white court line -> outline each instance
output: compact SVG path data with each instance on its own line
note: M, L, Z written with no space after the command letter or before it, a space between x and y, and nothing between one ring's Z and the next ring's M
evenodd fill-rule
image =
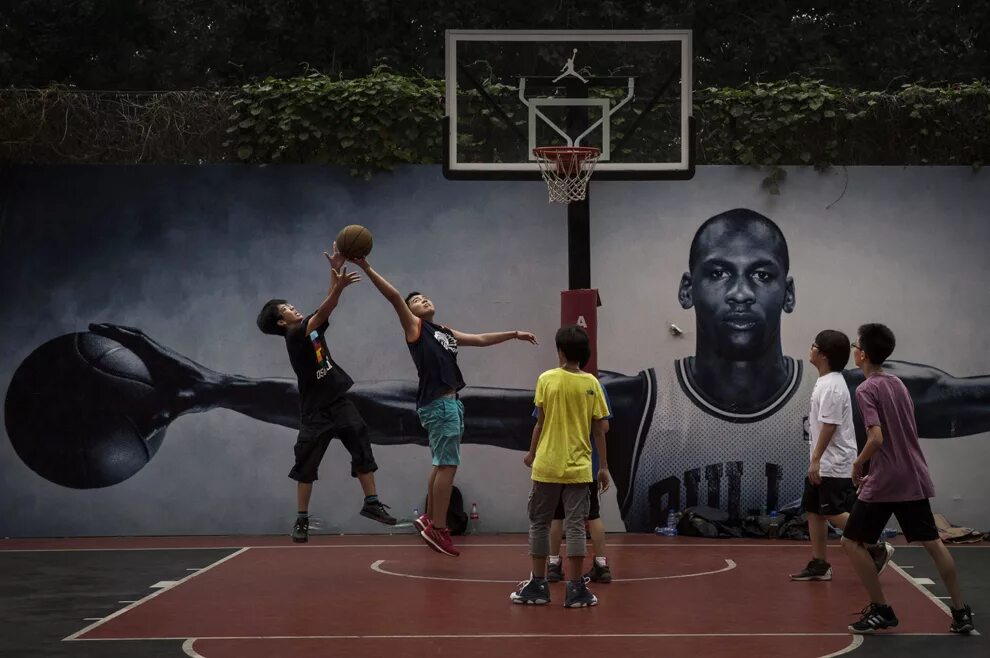
M133 600L120 600L122 601L118 601L118 603L125 604L135 603L137 601Z
M387 560L377 560L370 565L370 569L382 574L407 578L458 582L483 583L517 584L521 581L517 578L509 580L474 579L405 574L386 570L380 566ZM639 581L645 581L675 579L717 574L735 569L737 565L733 560L724 559L727 566L717 570L702 572L664 576L618 579L613 579L612 583Z
M0 547L0 555L7 553L43 553L88 552L155 551L181 550L186 551L209 550L272 549L290 549L294 550L317 549L366 548L416 548L425 546L422 542L406 544L390 544L386 543L366 544L306 545L264 545L198 546L176 546L125 548L110 547L98 548L34 549L7 549ZM779 548L808 549L810 542L787 541L748 544L728 543L615 543L612 549L626 547L649 548L679 548L683 549L719 547L760 549ZM492 544L483 544L463 543L460 548L529 548L527 543L510 544L506 543ZM951 549L990 550L989 545L968 545L952 546ZM919 547L897 545L897 550ZM828 546L839 546L833 542ZM618 537L624 533L615 533Z
M850 644L842 650L819 657L822 658L832 658L853 652L863 644L864 640L864 636L860 634L852 634Z
M172 587L181 581L160 581L150 586L150 588L155 589L166 589Z
M83 621L99 621L103 619L104 618L83 618Z
M200 570L200 568L187 568L186 571L194 572Z
M799 637L849 637L851 633L845 632L801 633L659 633L567 634L552 633L538 634L462 634L432 635L428 634L414 635L313 635L287 636L199 636L193 639L183 636L95 638L83 638L76 641L84 642L125 641L184 641L233 640L329 640L352 639L366 640L475 639L533 638L537 639L578 638L691 638ZM946 637L948 633L898 633L888 636L895 637Z
M194 650L193 646L195 642L198 638L188 638L182 645L182 649L185 654L191 658L206 658Z
M917 578L911 578L915 583L919 585L933 585L936 583L932 579L925 577L921 577Z
M74 641L79 639L79 636L129 611L169 590L171 588L161 588L139 600L80 630L63 639L63 641ZM241 548L241 549L211 564L197 572L193 573L174 583L178 584L183 583L247 551L249 548Z

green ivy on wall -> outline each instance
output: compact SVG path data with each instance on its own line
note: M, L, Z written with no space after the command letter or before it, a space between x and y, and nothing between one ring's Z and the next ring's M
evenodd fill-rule
M317 73L286 79L270 78L235 89L153 93L89 92L60 87L37 90L0 90L0 162L11 163L199 163L239 161L253 163L313 163L343 165L356 175L367 176L403 163L436 164L441 158L444 81L400 75L380 65L365 77L339 80ZM730 88L703 88L694 92L698 164L737 164L771 167L764 185L773 193L784 176L783 165L809 165L821 168L837 165L968 165L979 169L990 155L990 85L980 81L939 86L908 84L889 92L835 88L814 80L789 80ZM485 114L485 103L469 94L466 101L478 103L477 117L497 128L499 120ZM494 95L516 93L510 87L494 86L487 91ZM652 135L636 135L630 144L649 144ZM512 120L525 121L524 112Z

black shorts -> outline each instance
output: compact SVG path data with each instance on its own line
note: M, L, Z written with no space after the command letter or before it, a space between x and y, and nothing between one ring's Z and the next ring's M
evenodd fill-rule
M594 520L600 518L600 510L598 488L597 482L589 482L590 504L590 510L586 520ZM554 520L563 520L565 517L562 499L558 503L553 516Z
M813 485L806 476L804 492L802 499L802 507L803 511L825 516L839 515L851 511L856 500L856 492L851 478L822 477L821 485Z
M358 474L374 472L378 468L373 455L367 427L354 404L345 397L340 397L328 405L302 419L302 423L294 449L295 455L295 463L289 474L290 478L302 483L310 483L318 479L318 468L329 445L333 438L338 438L351 455L351 475L355 478Z
M912 542L918 541L923 542L939 539L938 532L928 498L914 501L898 502L873 502L857 501L847 522L843 534L844 538L866 544L873 544L879 541L883 530L891 515L895 516L907 541Z

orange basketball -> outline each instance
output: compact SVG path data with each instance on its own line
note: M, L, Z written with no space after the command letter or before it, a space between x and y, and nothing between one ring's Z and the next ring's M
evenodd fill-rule
M347 258L364 258L371 252L373 245L373 237L369 230L362 226L358 225L348 225L339 232L336 238L336 243L338 251Z

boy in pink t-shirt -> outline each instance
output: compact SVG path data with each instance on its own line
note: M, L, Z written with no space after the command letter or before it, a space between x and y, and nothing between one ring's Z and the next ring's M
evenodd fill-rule
M860 487L857 500L846 524L842 543L871 600L859 621L848 626L854 633L870 633L898 625L898 619L885 599L873 561L865 546L877 543L884 527L892 514L896 517L907 540L921 542L931 557L951 597L953 620L949 630L958 633L968 633L974 630L971 608L962 602L954 559L939 538L929 501L934 495L934 489L918 437L913 402L902 380L883 371L882 365L894 350L895 340L892 330L881 324L865 324L858 329L858 341L852 344L854 360L867 379L856 389L856 398L868 435L866 444L853 465L853 482ZM864 464L870 460L869 475L863 475Z

